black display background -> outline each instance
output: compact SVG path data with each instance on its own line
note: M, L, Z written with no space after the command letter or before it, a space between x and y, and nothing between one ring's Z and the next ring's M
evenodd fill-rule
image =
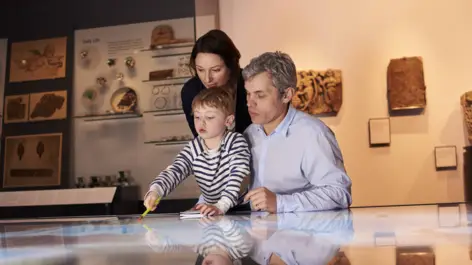
M53 0L5 0L0 2L0 38L8 38L7 64L4 96L19 94L42 92L67 89L68 115L66 120L3 124L1 159L1 190L29 190L67 188L74 187L74 169L70 159L73 155L74 151L71 144L73 135L72 128L73 76L74 54L74 30L126 24L188 17L195 16L195 0L87 0L75 1ZM63 133L61 185L53 187L3 188L3 176L5 136L32 134L54 133L59 132ZM19 83L9 83L9 72L10 48L12 42L59 37L68 36L67 47L66 77L61 79L31 81Z

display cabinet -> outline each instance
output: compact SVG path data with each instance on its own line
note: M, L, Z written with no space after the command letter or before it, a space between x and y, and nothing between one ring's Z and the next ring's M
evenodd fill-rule
M181 94L182 86L195 74L190 70L189 61L196 39L212 29L218 28L218 0L195 0L195 16L97 28L77 30L74 35L74 95L73 110L74 120L75 176L104 175L124 167L136 172L136 183L144 193L147 190L149 183L157 174L171 163L182 147L193 137L182 109ZM198 190L195 180L187 180L166 199L196 198ZM89 158L92 154L103 158L106 162L97 164Z

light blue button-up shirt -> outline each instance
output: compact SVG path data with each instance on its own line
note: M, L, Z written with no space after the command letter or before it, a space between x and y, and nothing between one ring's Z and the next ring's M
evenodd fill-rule
M252 160L252 178L251 189L265 187L277 195L277 212L286 212L325 210L350 207L352 202L351 193L351 180L345 170L341 152L334 134L330 128L317 118L294 108L290 106L285 118L270 135L266 135L261 125L253 124L248 127L244 133L247 138L251 148Z
M341 210L339 211L327 211L312 213L286 213L276 215L277 221L277 229L272 228L273 222L267 221L267 230L273 233L266 239L260 239L254 238L254 248L251 254L251 258L258 264L269 264L271 256L275 254L287 264L312 265L325 265L337 255L341 246L350 242L354 236L353 222L350 210ZM265 224L264 217L257 224L255 228L260 230Z

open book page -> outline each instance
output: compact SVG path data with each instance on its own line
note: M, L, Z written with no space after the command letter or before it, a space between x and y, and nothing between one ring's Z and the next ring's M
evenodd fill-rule
M189 211L180 212L180 218L183 219L197 218L201 218L205 216L199 212L201 211L193 211L189 210Z

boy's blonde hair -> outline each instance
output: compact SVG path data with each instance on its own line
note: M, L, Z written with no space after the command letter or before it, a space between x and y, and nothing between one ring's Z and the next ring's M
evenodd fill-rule
M232 93L227 89L220 87L212 88L205 89L198 93L194 99L192 103L192 112L194 112L196 108L201 107L212 107L220 110L227 116L234 114L235 110L235 101Z

